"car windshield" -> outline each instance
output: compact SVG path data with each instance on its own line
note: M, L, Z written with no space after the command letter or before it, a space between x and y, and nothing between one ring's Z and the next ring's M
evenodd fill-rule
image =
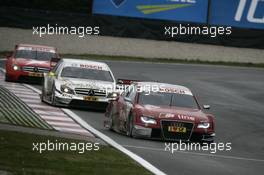
M186 108L199 109L198 105L195 99L192 95L172 93L154 92L148 93L143 92L139 94L139 103L145 105L165 106L172 106Z
M55 53L51 52L40 51L34 50L17 50L15 54L15 58L19 58L32 59L38 60L47 61L54 57L55 57Z
M108 81L113 82L113 79L109 71L94 69L83 68L77 67L64 67L61 73L61 77L69 78L86 79L95 80Z

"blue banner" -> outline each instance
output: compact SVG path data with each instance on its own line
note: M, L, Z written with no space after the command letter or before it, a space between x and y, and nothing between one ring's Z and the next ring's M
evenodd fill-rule
M211 0L211 10L210 23L216 25L223 25L247 28L264 29L264 0Z
M189 22L198 23L207 23L207 18L208 0L94 0L93 5L93 14L102 14L120 16L136 17L141 18L155 19L168 20Z

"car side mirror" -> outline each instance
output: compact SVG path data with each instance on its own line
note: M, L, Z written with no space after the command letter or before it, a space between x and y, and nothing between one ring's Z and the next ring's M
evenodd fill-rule
M57 74L52 71L51 70L48 74L49 76L53 77L57 76L55 75Z
M207 109L208 111L210 109L210 105L203 105L203 109Z

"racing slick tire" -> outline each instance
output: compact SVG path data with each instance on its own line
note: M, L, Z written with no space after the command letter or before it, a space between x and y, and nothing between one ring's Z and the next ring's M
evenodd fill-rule
M133 115L130 113L128 121L128 123L127 128L128 126L127 131L127 135L130 137L135 137L134 132L134 128Z
M7 82L11 82L11 81L8 75L6 73L5 76L5 81Z
M53 85L52 90L50 101L52 106L57 106L55 94L55 85L54 87Z
M41 97L41 102L45 102L44 99L44 94L45 94L44 92L44 88L42 88Z
M109 116L109 128L107 128L111 131L114 131L113 126L113 110L111 109Z

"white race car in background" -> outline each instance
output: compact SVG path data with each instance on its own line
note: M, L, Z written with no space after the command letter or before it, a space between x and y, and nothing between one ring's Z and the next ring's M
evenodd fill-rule
M44 73L44 81L42 91L42 101L49 103L56 106L63 106L84 107L98 109L104 109L108 104L109 99L108 97L109 89L115 87L115 79L112 72L107 64L100 62L89 61L85 60L69 59L61 59L56 65L53 70L48 73Z

